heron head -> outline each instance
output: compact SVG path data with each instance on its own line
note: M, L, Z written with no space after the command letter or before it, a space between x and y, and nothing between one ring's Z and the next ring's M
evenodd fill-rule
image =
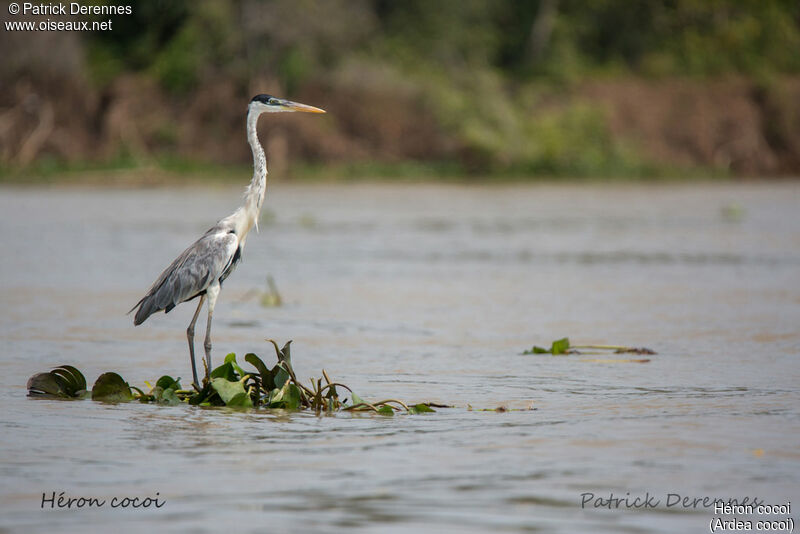
M249 107L259 113L270 112L297 112L326 113L322 109L265 94L258 94L251 100Z

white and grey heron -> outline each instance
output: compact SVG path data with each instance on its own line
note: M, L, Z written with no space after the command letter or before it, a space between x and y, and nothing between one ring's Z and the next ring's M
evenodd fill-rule
M326 113L322 109L263 94L254 97L248 105L247 122L247 137L253 154L254 170L252 181L245 191L243 205L230 215L220 220L201 237L185 250L162 272L145 295L128 313L135 311L134 325L140 325L152 314L162 310L167 313L179 304L199 297L198 305L187 330L194 385L199 388L194 351L194 328L203 304L207 300L208 317L204 344L206 359L206 377L211 370L211 325L214 310L222 284L240 262L248 233L257 222L265 195L267 174L265 152L257 137L257 124L260 114L270 112L299 112Z

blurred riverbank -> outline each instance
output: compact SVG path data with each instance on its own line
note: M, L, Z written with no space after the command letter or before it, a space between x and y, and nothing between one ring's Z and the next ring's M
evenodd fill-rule
M501 109L478 111L483 117L473 122L474 109L452 112L463 124L448 130L437 118L436 107L419 99L407 99L383 87L362 87L352 94L353 87L313 87L293 98L329 109L325 117L270 115L260 122L260 138L267 151L272 173L295 179L357 179L383 177L410 179L451 179L459 176L538 181L543 177L620 177L629 179L700 178L711 176L788 176L800 172L800 79L786 78L767 87L744 79L708 81L664 80L657 82L635 79L587 83L563 92L554 87L526 86L521 97L500 103ZM157 171L161 179L171 183L185 174L221 174L249 166L251 157L244 130L244 109L250 93L222 84L206 86L182 99L169 98L144 79L119 82L134 86L106 95L41 88L18 89L18 98L4 111L3 150L0 173L1 181L71 181L92 170ZM80 117L70 115L76 107L86 109ZM25 110L32 99L37 103L34 110ZM467 137L454 130L472 129ZM348 101L354 97L360 104L356 109Z
M800 13L798 5L774 0L750 4L726 0L712 3L643 1L635 8L603 2L588 6L563 0L386 3L366 0L355 2L207 2L139 2L131 14L112 17L114 32L0 32L0 90L0 176L31 175L60 181L62 171L153 168L178 171L249 165L250 153L243 133L246 104L255 93L270 93L325 108L329 113L321 117L275 115L261 120L260 131L274 175L294 178L433 177L621 177L640 179L697 176L797 176L800 172L800 44ZM35 15L12 17L2 8L0 18L39 21Z

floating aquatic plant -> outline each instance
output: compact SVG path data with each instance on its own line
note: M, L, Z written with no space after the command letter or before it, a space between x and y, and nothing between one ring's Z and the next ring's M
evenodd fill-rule
M525 350L522 355L541 354L561 355L580 354L605 354L609 352L616 354L628 354L653 355L657 353L649 348L641 347L631 347L616 345L571 345L569 339L565 337L552 342L549 349L534 345L530 350ZM590 361L603 363L616 362L628 362L645 363L651 361L648 359L640 359L636 360L624 359L588 359L582 361ZM587 350L592 352L582 352Z
M86 381L82 373L72 366L62 365L47 373L38 373L30 378L27 385L30 396L46 396L62 398L87 398L107 402L128 402L134 400L146 403L176 405L184 403L200 406L226 406L232 408L251 408L258 407L289 410L312 410L317 414L341 411L356 412L367 412L390 416L398 412L413 414L434 412L431 403L409 405L397 399L387 399L376 402L367 402L345 385L331 380L326 371L322 369L322 378L310 378L308 385L302 383L296 376L291 364L290 341L280 348L274 340L270 340L276 352L277 362L271 369L256 354L248 353L243 359L254 368L248 371L239 366L234 353L228 354L221 365L212 370L200 389L182 390L180 379L165 375L159 378L147 393L129 384L117 373L107 371L98 378L90 392L86 392Z
M267 274L266 279L266 289L264 290L254 288L247 292L240 300L243 301L249 300L253 298L257 298L261 306L267 308L283 306L283 299L278 289L274 279L270 274Z
M546 354L559 355L568 353L570 346L568 338L561 338L563 339L556 340L552 342L550 349L546 349L535 345L529 350L525 350L522 354Z
M261 294L260 303L262 307L279 307L283 305L283 300L277 288L275 281L271 275L267 275L266 281L267 285L267 290Z
M131 386L118 374L114 372L106 372L99 376L92 388L91 395L92 400L107 402L127 402L134 399Z
M62 365L46 373L37 373L30 378L27 383L27 388L31 396L38 396L43 395L64 398L83 398L88 395L87 389L87 384L84 376L79 370L72 366L68 365Z

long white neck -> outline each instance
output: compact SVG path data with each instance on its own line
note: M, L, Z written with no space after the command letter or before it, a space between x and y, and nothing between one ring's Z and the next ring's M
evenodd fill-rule
M265 152L259 141L257 133L257 124L260 112L250 107L247 116L247 137L252 151L254 164L253 177L244 194L244 205L228 218L232 220L236 228L236 232L242 244L251 228L257 225L266 190L267 170Z

